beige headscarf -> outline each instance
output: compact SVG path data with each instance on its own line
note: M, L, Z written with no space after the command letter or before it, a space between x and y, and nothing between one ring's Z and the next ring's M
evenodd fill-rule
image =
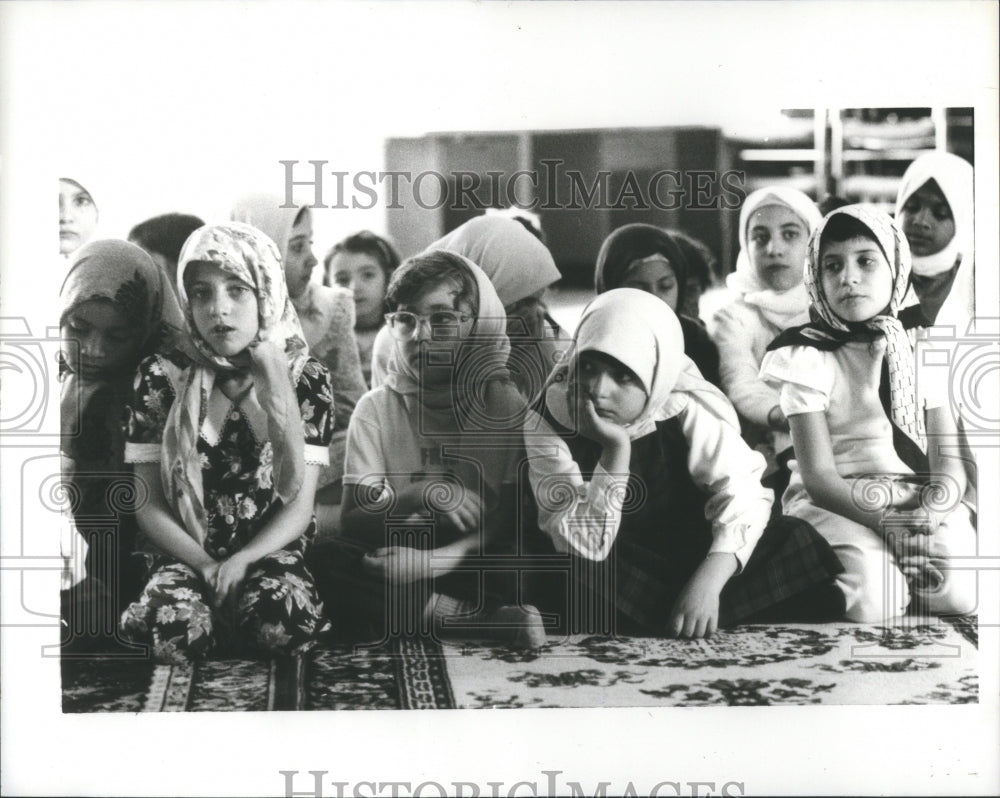
M454 441L454 435L461 435L465 441L477 441L483 445L474 455L483 468L483 479L496 492L501 480L510 476L510 465L518 447L523 445L523 417L527 404L510 379L507 364L510 346L506 333L506 317L503 306L490 280L478 266L456 253L446 253L461 267L469 272L476 284L475 324L468 338L463 341L455 360L455 375L449 384L438 388L421 384L420 375L394 341L388 362L385 386L402 397L409 412L419 413L422 434L427 437ZM397 271L397 277L404 274L415 260L431 253L427 252L403 263Z
M541 291L559 280L561 275L548 248L514 219L502 216L488 215L474 218L428 246L424 251L445 250L459 254L479 267L487 276L504 308ZM372 355L372 384L375 388L384 381L389 357L393 345L388 330L383 328L376 337ZM546 366L541 376L547 374L550 366Z

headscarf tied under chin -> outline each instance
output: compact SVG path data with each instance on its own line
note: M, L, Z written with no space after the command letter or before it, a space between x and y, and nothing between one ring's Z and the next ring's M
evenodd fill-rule
M418 369L406 358L400 345L395 342L388 362L385 386L403 396L408 408L413 409L419 403L424 432L435 434L507 432L516 429L520 435L524 402L511 380L507 367L510 345L506 332L506 314L495 289L486 274L468 259L456 253L426 252L403 264L397 272L400 276L420 258L435 254L446 254L458 267L468 271L477 286L473 312L475 323L468 337L462 341L455 358L453 378L446 384L434 387L422 381Z
M573 394L579 355L587 351L596 351L612 357L633 371L639 378L647 395L647 401L639 417L626 427L632 441L654 431L656 423L677 414L690 399L696 401L712 412L718 420L738 430L739 424L734 410L726 397L714 386L703 378L695 365L684 353L683 334L677 316L656 297L639 289L619 288L602 293L585 308L566 359L550 375L544 393L545 406L559 424L569 430L576 430L575 411L579 398Z
M897 315L909 284L910 268L910 252L906 238L896 223L887 215L875 209L861 205L849 205L831 212L814 232L809 244L809 256L805 283L811 302L812 323L782 334L769 346L769 350L791 345L805 345L827 351L835 350L850 341L871 341L884 337L887 343L885 358L888 363L890 418L897 432L895 444L900 457L917 470L913 464L920 461L920 455L907 453L913 447L922 455L925 451L923 421L916 405L913 350ZM835 314L823 290L821 278L821 242L823 230L839 214L850 216L864 224L885 255L893 274L892 292L886 312L864 322L848 323ZM902 433L907 441L898 440L898 433Z
M805 193L785 187L774 187L756 190L746 198L741 209L738 232L740 248L735 271L727 277L727 287L743 299L748 304L758 307L767 320L782 330L808 321L809 298L802 284L783 292L777 292L766 287L759 279L749 256L748 228L751 216L758 210L766 206L775 205L786 207L797 215L811 234L819 224L822 217L815 203Z
M933 255L912 257L912 272L919 276L934 276L954 267L960 257L963 264L973 259L974 245L974 169L966 160L954 154L942 152L931 152L918 157L907 169L901 181L895 205L895 218L899 219L904 206L909 198L929 181L934 180L948 204L955 224L955 234L942 251Z
M295 387L309 356L298 320L289 299L277 247L267 236L248 224L232 223L201 227L185 243L178 265L178 292L194 350L189 352L192 362L168 416L164 434L161 472L167 500L180 517L187 532L203 545L207 526L197 443L215 381L245 371L246 367L216 353L197 330L184 283L185 270L193 263L212 263L253 288L257 299L259 331L247 350L254 392L268 419L268 437L272 447L274 485L278 496L287 505L298 493L304 476L304 435Z

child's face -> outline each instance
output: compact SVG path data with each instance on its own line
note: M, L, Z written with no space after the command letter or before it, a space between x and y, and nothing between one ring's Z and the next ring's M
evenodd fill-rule
M910 245L912 254L921 257L937 254L949 244L955 235L955 224L951 209L946 199L935 181L929 180L907 199L900 212L900 223Z
M401 304L397 311L413 313L420 318L414 335L410 340L397 342L410 365L420 376L421 381L427 384L441 385L453 380L457 352L462 340L468 337L475 322L472 309L468 304L459 300L460 290L458 286L450 283L443 283L420 295L414 302ZM466 320L456 319L455 324L439 325L433 328L428 317L438 311L455 312L466 315ZM427 351L425 362L421 362L421 350Z
M89 240L93 234L98 220L97 207L88 191L72 181L60 179L59 190L60 254L69 255Z
M893 285L893 273L880 247L874 240L866 238L854 238L843 242L831 242L824 247L820 255L822 288L831 307L838 317L849 322L860 322L868 320L883 312L891 300Z
M750 260L760 281L769 289L780 292L793 288L802 283L804 278L804 266L807 255L809 232L800 218L790 209L781 205L766 205L753 213L748 221L747 233Z
M640 380L633 372L613 357L594 351L584 351L578 358L576 381L581 401L588 398L593 401L598 416L621 426L626 426L636 420L644 409L648 398Z
M72 343L64 349L64 357L71 370L85 379L103 379L132 370L138 365L138 354L141 341L129 326L125 317L113 304L105 300L89 300L79 304L64 316L61 327L61 337Z
M244 351L255 339L259 330L258 303L254 288L215 264L194 262L185 269L184 281L195 326L201 336L219 356L231 357Z
M302 295L309 284L312 272L317 262L312 250L312 243L313 231L310 213L303 213L299 220L292 228L284 258L284 272L289 296L294 299Z
M376 258L367 253L347 252L343 251L336 253L330 262L328 274L331 283L353 290L356 313L356 325L361 328L377 327L382 321L385 294L387 283L385 273Z
M653 260L646 259L635 261L628 267L622 287L639 289L655 296L676 311L678 299L678 283L674 270L667 260L663 258L657 258Z

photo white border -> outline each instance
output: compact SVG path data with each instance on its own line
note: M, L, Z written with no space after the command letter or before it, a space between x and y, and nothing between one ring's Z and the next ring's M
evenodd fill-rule
M978 307L998 307L997 5L985 2L647 3L533 3L283 4L281 12L271 3L148 4L0 3L0 293L4 315L26 315L37 334L57 323L58 264L38 242L50 240L56 223L52 192L62 148L97 139L102 118L127 119L124 109L105 105L107 63L136 91L185 84L200 92L223 91L241 76L234 63L215 60L209 43L243 36L277 75L294 76L300 92L327 69L344 70L343 87L364 69L398 119L382 110L371 113L373 136L419 134L405 121L412 102L437 103L438 130L668 125L724 100L745 107L973 106L976 126ZM998 628L983 626L980 636L980 704L970 706L568 710L62 716L57 659L41 661L31 652L55 640L55 629L2 629L2 793L9 794L283 795L282 771L327 770L326 795L335 781L473 782L489 795L486 782L544 781L544 769L589 786L610 780L609 794L631 782L639 793L662 781L743 782L746 794L994 794L998 793ZM0 541L8 555L12 530L21 525L17 451L4 449ZM286 108L270 83L241 125L260 112L308 120L308 107ZM996 557L997 497L984 491L980 540ZM225 148L226 119L188 118L203 130L207 147ZM377 52L370 63L342 63L337 51L360 52L340 31L349 29ZM999 484L996 450L981 460L981 485ZM995 575L982 577L983 607L1000 607ZM87 109L65 117L59 110L76 91L89 94ZM136 137L166 121L146 118L117 133ZM4 619L11 617L11 570L3 573ZM324 158L331 154L318 144L287 157ZM418 84L434 89L412 98ZM142 163L124 164L141 176ZM91 73L91 58L106 66Z

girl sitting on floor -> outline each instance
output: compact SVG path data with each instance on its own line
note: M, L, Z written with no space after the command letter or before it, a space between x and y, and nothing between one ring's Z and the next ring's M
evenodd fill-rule
M789 418L795 453L791 480L784 498L784 512L809 522L831 543L847 571L837 580L846 601L847 619L877 623L905 613L913 597L921 611L962 614L975 608L975 571L949 571L949 557L975 555L976 539L968 508L959 501L966 489L963 461L945 453L958 434L943 391L915 396L913 352L896 314L909 281L909 248L901 231L886 214L854 204L832 212L815 231L811 240L806 281L814 322L786 332L771 345L760 374L778 389L783 413ZM913 474L932 479L941 500L926 508L920 498L934 494L912 488ZM926 408L927 439L934 443L924 454L923 412ZM879 505L880 485L886 492L885 507Z
M184 354L147 357L138 370L125 454L149 490L149 499L137 514L149 576L141 597L123 613L122 627L134 640L153 643L155 658L169 663L205 657L219 645L241 642L273 654L304 651L328 624L302 555L316 532L312 506L320 467L326 465L333 422L332 395L328 371L309 355L287 292L277 247L263 234L249 225L234 223L200 228L187 241L180 260L178 291L192 344Z
M809 299L803 284L809 236L821 218L815 203L799 190L779 187L758 190L747 197L741 209L738 234L741 248L735 270L727 279L727 286L737 297L715 315L713 336L719 348L721 385L741 418L744 439L766 457L768 464L765 481L774 491L776 504L780 502L789 478L788 463L792 455L788 423L781 409L777 390L759 377L759 368L768 345L783 330L808 322Z
M131 466L125 465L124 422L134 374L142 359L171 344L183 329L182 317L172 289L150 257L138 247L119 240L98 240L75 250L62 290L61 336L65 343L61 355L61 448L63 477L72 487L76 499L67 532L84 557L85 572L76 574L77 585L65 584L62 606L68 637L65 643L72 648L117 647L117 619L124 607L136 597L142 584L132 557L135 543L135 519L131 507L121 500L136 496Z
M317 488L317 518L320 534L336 534L339 527L341 492L346 431L356 403L367 389L354 332L355 320L354 298L349 290L337 286L329 287L311 281L311 277L317 261L313 253L313 222L311 209L305 205L282 207L282 198L264 194L244 197L231 210L231 219L253 225L278 246L288 294L298 318L310 355L320 361L329 371L333 393L334 427L328 466L322 469Z
M386 298L392 309L386 325L394 340L385 383L366 394L358 405L348 431L342 538L319 541L310 554L310 563L334 618L363 623L353 631L381 639L405 629L433 634L499 638L532 648L545 643L541 619L535 607L512 604L516 597L509 567L496 573L489 564L489 555L510 553L516 544L517 468L523 457L521 430L524 402L507 373L508 344L503 306L486 274L469 260L451 252L431 251L407 260L393 275Z
M554 371L536 409L526 418L525 433L532 489L537 500L539 523L560 551L573 555L571 627L575 631L704 637L723 625L753 618L814 620L834 618L843 608L831 578L841 570L833 553L808 525L784 517L769 524L772 496L760 483L765 460L742 441L734 410L722 393L703 378L683 351L683 334L675 315L650 293L622 287L601 295L584 310L568 358Z

